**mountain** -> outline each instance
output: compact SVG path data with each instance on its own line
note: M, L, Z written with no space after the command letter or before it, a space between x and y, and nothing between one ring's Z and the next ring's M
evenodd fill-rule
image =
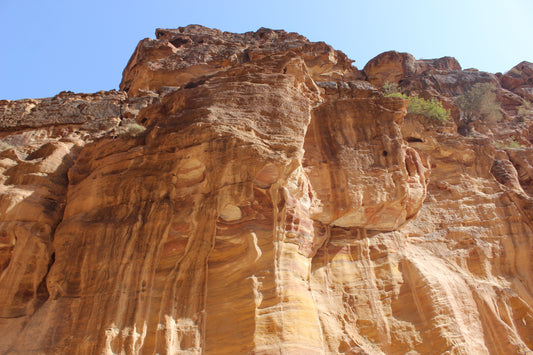
M524 61L503 75L462 68L453 57L417 61L412 55L393 51L380 54L359 71L345 54L324 43L312 43L299 34L265 28L239 35L191 24L185 28L156 30L156 39L141 40L125 69L119 90L85 94L63 92L52 98L0 102L0 354L532 354L533 346L533 64Z

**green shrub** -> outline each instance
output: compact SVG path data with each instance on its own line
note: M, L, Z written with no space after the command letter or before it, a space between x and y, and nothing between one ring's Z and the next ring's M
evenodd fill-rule
M441 102L433 98L426 100L419 97L416 96L408 98L409 101L407 107L409 113L418 114L437 122L441 124L445 122L450 119L450 114L449 110L444 108Z
M146 128L146 127L143 126L135 123L131 124L129 124L125 125L125 130L124 135L130 137L136 137L140 135L145 132Z
M389 83L387 80L383 86L384 93L386 97L398 97L407 98L407 96L401 93L401 88L395 83Z
M519 143L515 137L511 137L510 139L507 139L504 143L496 142L493 143L494 146L499 149L519 149L525 147L525 146Z
M400 92L397 92L393 93L387 94L384 96L389 97L397 97L405 99L409 99L410 98L406 95Z
M451 118L449 110L444 108L441 102L433 98L429 100L424 99L417 96L408 96L402 93L398 85L393 83L393 84L386 82L383 88L385 97L399 97L408 100L407 109L408 113L421 115L435 122L442 124Z
M477 83L468 91L455 99L455 103L461 112L461 116L460 120L465 124L468 124L474 121L481 120L493 122L501 121L502 117L500 110L500 105L496 102L495 84L487 83Z

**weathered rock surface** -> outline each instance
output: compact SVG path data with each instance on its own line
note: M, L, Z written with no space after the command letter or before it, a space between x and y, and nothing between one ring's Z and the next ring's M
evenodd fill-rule
M527 66L501 76L461 68L455 59L417 60L407 54L388 51L370 62L361 73L344 54L323 43L312 43L300 35L267 29L236 35L197 25L173 30L156 30L157 39L141 40L125 70L120 92L89 94L60 93L55 98L0 102L0 354L193 354L204 353L229 354L407 354L528 354L533 352L533 116L527 111L529 83ZM400 82L405 90L437 98L454 110L453 99L477 82L494 82L504 115L501 121L475 126L471 136L458 135L456 121L440 125L406 111L405 99L383 96L378 89L385 82ZM507 146L510 138L522 145L518 149Z
M141 90L154 90L167 86L181 86L210 75L241 64L256 62L275 56L297 54L300 59L304 61L309 74L316 80L321 78L337 79L349 73L356 79L363 76L351 66L352 61L343 53L322 42L312 43L302 36L295 33L289 33L262 28L256 32L249 32L242 34L229 33L196 25L175 29L156 29L156 39L145 39L140 42L125 69L120 87L131 95L138 95Z
M410 53L401 53L394 51L389 51L381 54L369 61L365 66L363 71L368 81L374 85L378 86L382 86L387 82L392 83L396 83L404 78L419 74L426 76L429 74L438 74L442 72L455 71L461 71L461 66L454 57L445 57L437 59L423 60L416 60Z

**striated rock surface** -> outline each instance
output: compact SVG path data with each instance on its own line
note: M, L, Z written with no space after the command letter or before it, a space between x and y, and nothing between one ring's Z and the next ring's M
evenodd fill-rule
M196 25L172 30L157 29L155 39L141 40L124 72L121 90L91 94L62 93L53 98L0 102L0 353L13 354L436 354L529 354L533 352L533 119L531 109L530 65L525 61L504 76L462 69L455 59L416 60L406 53L388 52L378 56L359 71L344 54L323 43L313 43L298 34L265 29L238 35ZM502 114L501 121L477 123L467 137L457 133L459 114L453 99L478 82L494 82ZM387 81L399 83L409 93L438 99L451 109L454 120L439 124L407 111L405 99L384 96L379 87Z

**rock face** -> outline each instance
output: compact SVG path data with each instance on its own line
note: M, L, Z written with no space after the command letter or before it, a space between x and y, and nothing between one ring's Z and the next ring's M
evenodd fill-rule
M461 68L455 59L416 60L409 55L390 51L375 58L360 72L344 54L323 43L312 43L300 35L265 29L243 34L227 33L197 25L173 30L156 30L157 39L141 40L125 70L120 91L91 94L62 93L51 99L0 101L0 353L15 354L247 354L438 354L525 354L533 352L533 115L527 108L531 101L530 65L522 63L507 74L498 76ZM406 111L406 99L384 96L378 89L385 81L398 82L408 91L440 100L454 110L453 99L477 82L495 82L503 114L502 121L476 126L471 136L458 135L456 122L435 123ZM521 148L505 145L512 138Z
M425 78L430 74L434 74L443 72L447 74L450 71L461 71L461 67L455 58L449 57L445 57L437 59L427 60L416 60L410 53L401 53L394 51L389 51L381 54L369 61L364 68L364 72L368 81L374 85L382 86L387 82L394 83L404 78L419 74L423 74Z

